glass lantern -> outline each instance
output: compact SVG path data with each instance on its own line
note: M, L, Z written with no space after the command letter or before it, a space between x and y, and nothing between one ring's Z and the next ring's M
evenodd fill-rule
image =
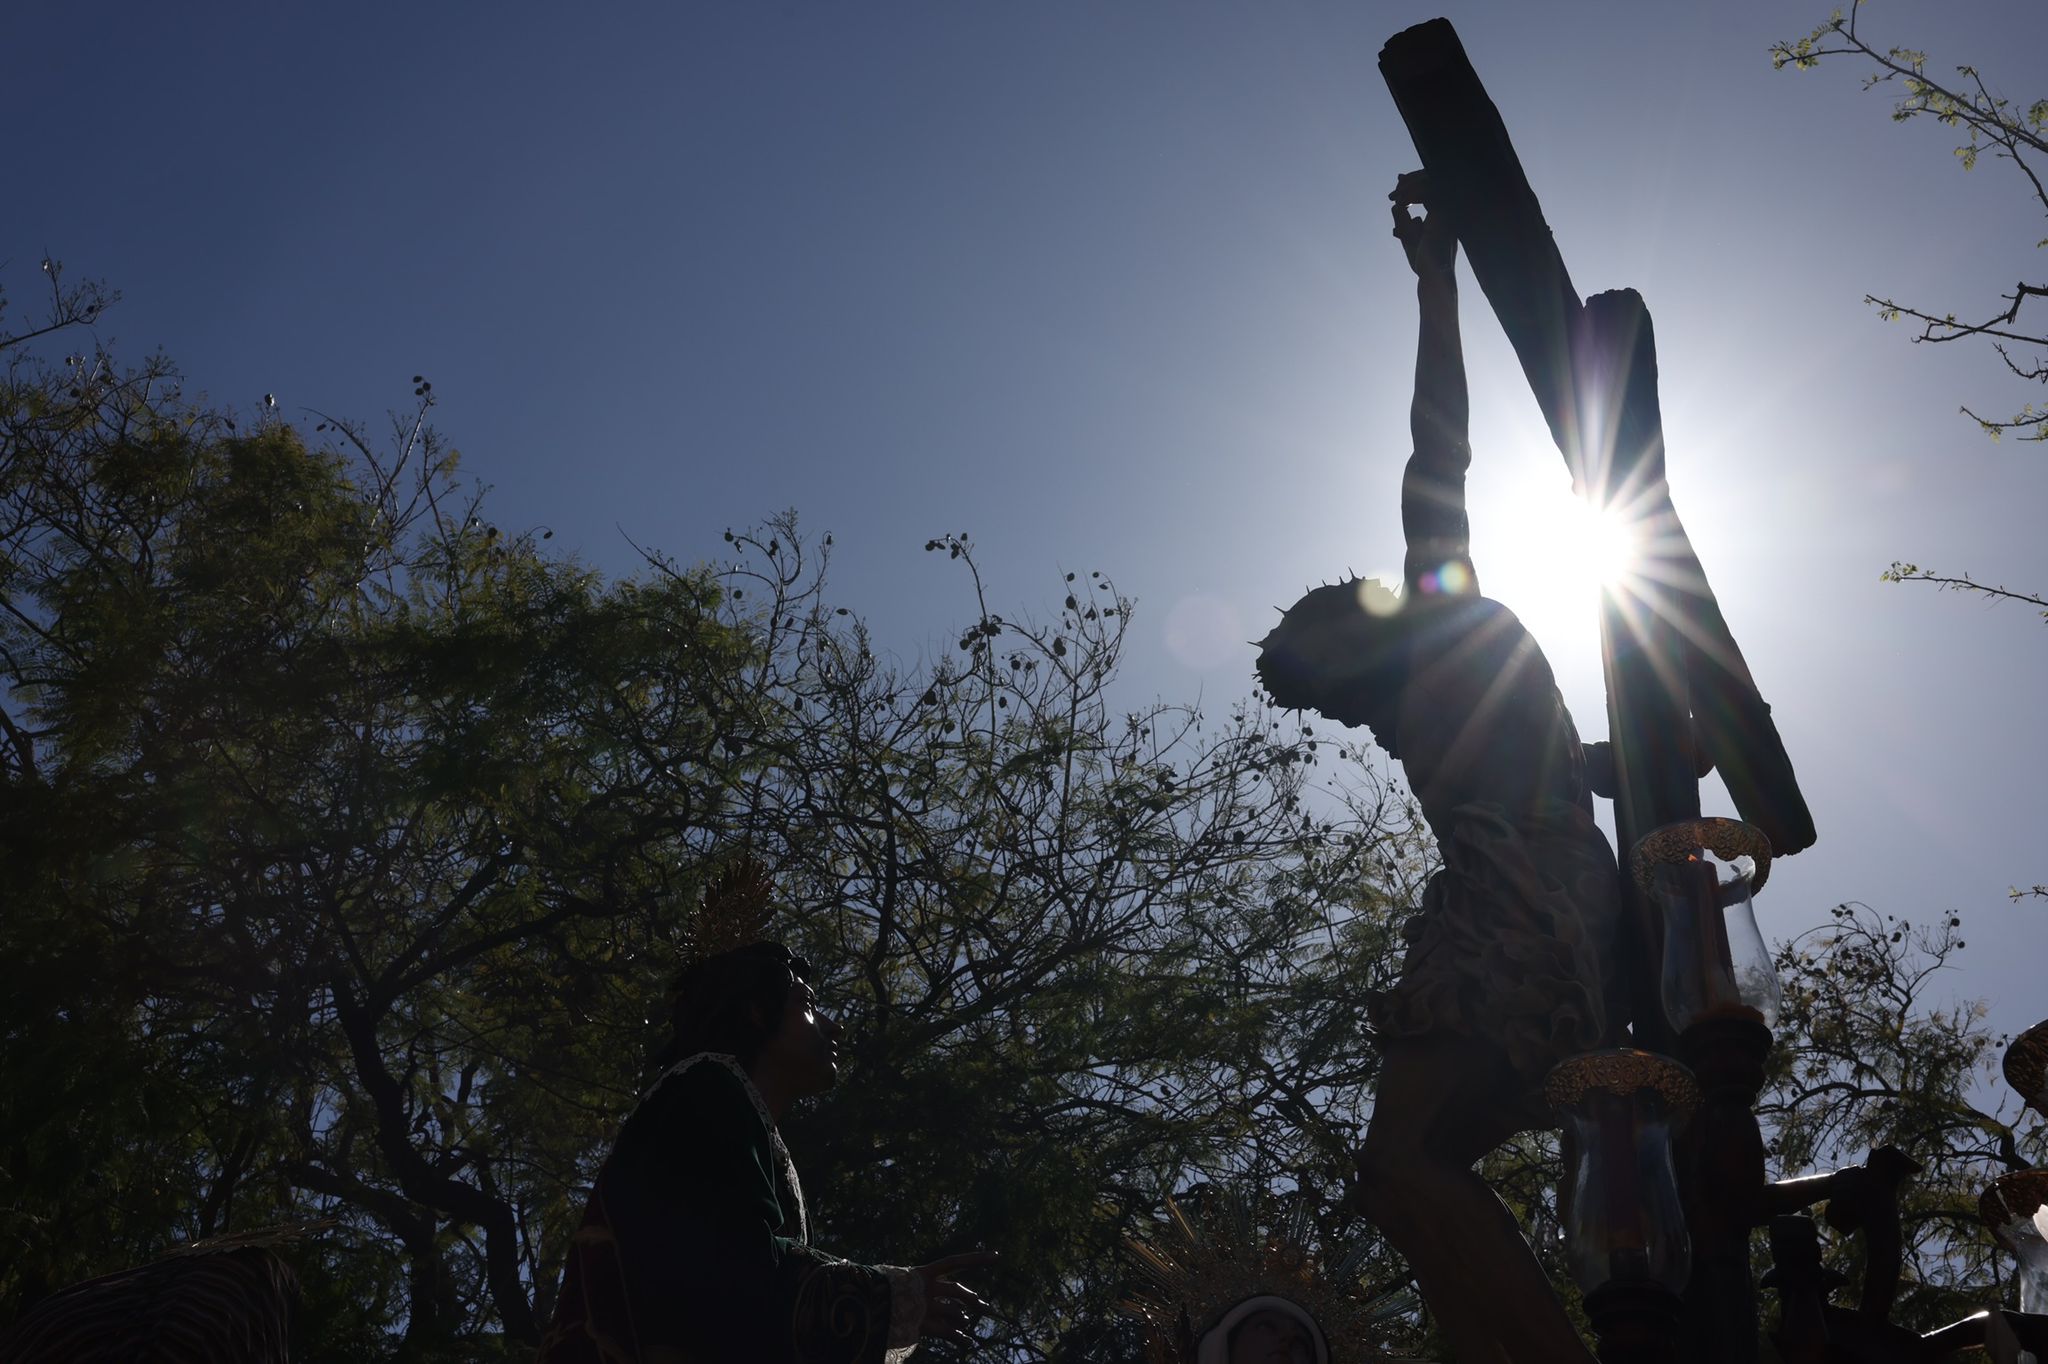
M2004 1055L2002 1067L2004 1077L2027 1105L2044 1115L2048 1115L2048 1020L2027 1029L2015 1038Z
M1583 1054L1559 1064L1546 1078L1545 1099L1566 1117L1576 1161L1567 1176L1565 1218L1568 1256L1573 1275L1589 1297L1604 1288L1655 1286L1675 1295L1683 1291L1690 1274L1691 1250L1673 1166L1671 1145L1672 1127L1698 1104L1699 1090L1689 1070L1672 1059L1645 1051L1616 1049Z
M1671 1026L1680 1031L1709 1019L1740 1018L1775 1027L1783 997L1771 956L1756 923L1752 896L1768 874L1771 852L1767 838L1755 827L1730 819L1706 818L1664 826L1639 839L1632 857L1638 885L1661 916L1663 925L1662 1002Z
M2019 1308L2022 1313L2048 1313L2048 1170L2028 1170L2003 1175L1986 1188L1980 1198L1980 1217L2001 1245L2013 1253L2019 1262Z

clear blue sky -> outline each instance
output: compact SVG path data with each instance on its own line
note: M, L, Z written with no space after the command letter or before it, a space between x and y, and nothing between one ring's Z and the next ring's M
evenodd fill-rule
M882 646L913 662L972 609L965 582L920 549L934 532L972 531L1003 611L1052 602L1061 570L1101 568L1140 600L1133 692L1224 703L1249 689L1250 637L1307 583L1396 565L1414 305L1383 195L1415 158L1374 66L1388 34L1447 10L1504 115L1580 289L1640 288L1657 318L1672 479L1680 507L1804 779L1822 842L1777 870L1759 908L1774 936L1817 922L1844 898L1920 919L1960 910L1971 940L1953 989L1995 996L1994 1022L2017 1028L2048 1014L2042 905L2006 903L2005 887L2048 879L2042 773L2048 770L2048 628L2026 613L1877 581L1895 557L2037 590L2048 587L2048 454L1987 442L1955 409L2013 409L2030 396L1985 351L1916 347L1859 301L1870 290L1972 315L2042 262L2040 217L2005 168L1959 172L1940 128L1895 125L1849 67L1773 74L1766 48L1824 19L1829 0L1715 3L734 3L637 5L12 5L0 23L0 105L10 137L0 255L11 292L25 302L45 250L125 293L103 326L131 356L162 346L218 401L374 415L407 402L414 372L434 380L439 418L507 525L539 524L606 569L633 568L628 536L690 560L719 548L718 533L790 505L836 538L838 598L871 618ZM1464 311L1475 404L1475 542L1485 586L1536 625L1588 737L1603 731L1591 609L1559 606L1549 572L1563 471L1499 331L1470 286ZM2047 96L2048 4L1871 4L1867 32L1982 69L2013 97Z

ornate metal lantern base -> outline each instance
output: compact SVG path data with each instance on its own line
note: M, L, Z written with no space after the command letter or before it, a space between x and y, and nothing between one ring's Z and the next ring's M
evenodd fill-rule
M1587 1053L1561 1062L1546 1079L1545 1096L1566 1119L1566 1148L1571 1163L1560 1199L1573 1274L1584 1293L1587 1312L1599 1340L1598 1357L1606 1364L1670 1364L1680 1338L1681 1290L1689 1274L1689 1248L1671 1156L1671 1127L1697 1106L1699 1090L1685 1068L1669 1058L1631 1048Z

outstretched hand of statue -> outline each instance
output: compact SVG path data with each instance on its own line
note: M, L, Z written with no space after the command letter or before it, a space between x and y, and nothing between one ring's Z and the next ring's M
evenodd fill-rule
M1389 196L1392 203L1393 233L1402 243L1410 266L1424 283L1453 280L1457 248L1456 232L1442 208L1431 206L1427 172L1415 171L1401 175ZM1427 217L1418 218L1409 211L1417 206L1428 210Z

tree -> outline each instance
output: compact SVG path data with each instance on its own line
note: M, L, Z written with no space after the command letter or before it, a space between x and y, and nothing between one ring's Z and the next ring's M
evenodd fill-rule
M47 367L14 365L0 411L6 513L0 658L6 677L8 881L31 888L37 914L9 922L11 958L51 985L16 1026L45 1038L83 1002L71 986L91 982L91 1025L117 1036L135 1069L133 1105L168 1147L113 1163L125 1182L88 1192L27 1152L63 1153L70 1109L103 1110L87 1080L63 1107L21 1115L9 1202L42 1286L149 1240L212 1234L231 1221L301 1209L342 1215L349 1232L337 1259L367 1321L399 1321L415 1354L495 1322L513 1340L537 1339L535 1288L547 1205L603 1132L607 1105L632 1079L577 1017L649 947L674 940L701 820L739 780L699 701L753 642L716 618L717 590L702 578L612 585L486 523L427 422L428 384L384 457L344 424L339 448L316 449L269 416L253 427L182 402L166 364L125 372L102 351ZM624 708L664 726L666 774L658 779L613 719ZM155 1203L126 1247L104 1219L136 1213L144 1190ZM721 735L743 745L753 716L724 716ZM384 1269L404 1265L403 1295Z
M1117 1240L1189 1172L1224 1168L1333 1193L1355 1145L1376 1064L1355 1003L1358 984L1390 973L1401 881L1419 862L1405 809L1311 732L1250 701L1218 720L1170 703L1119 709L1109 699L1133 606L1099 573L1065 575L1057 609L1041 622L994 613L965 538L943 535L927 545L969 575L974 613L949 659L905 675L882 666L858 629L816 636L784 697L792 729L764 765L751 838L774 851L796 900L793 926L852 1025L850 1083L791 1121L792 1141L833 1188L861 1191L859 1200L822 1199L826 1243L864 1256L995 1243L1020 1267L1006 1297L1021 1309L993 1337L1001 1358L1037 1358L1052 1338L1101 1325L1117 1295ZM779 619L799 585L787 523L733 540ZM1314 797L1309 780L1333 755L1340 765Z
M1877 1145L1894 1145L1923 1167L1900 1190L1906 1262L1895 1320L1924 1331L2015 1296L1999 1285L1999 1253L1978 1220L1977 1196L1997 1175L2048 1163L2048 1123L2021 1106L1996 1074L2006 1041L1986 1030L1983 1002L1943 1000L1935 992L1942 973L1965 946L1956 915L1922 927L1855 903L1835 907L1828 922L1779 946L1776 965L1786 994L1771 1077L1759 1109L1773 1165L1785 1177L1859 1163ZM1830 1259L1846 1272L1859 1269L1861 1246L1840 1238L1829 1247Z
M823 540L803 540L791 516L730 539L725 573L650 555L645 573L612 581L492 523L433 428L425 379L385 443L329 418L302 433L265 408L253 423L185 401L166 362L123 371L105 350L46 361L38 344L96 315L95 294L66 293L52 265L53 320L15 335L0 410L1 824L11 902L0 946L31 986L8 1000L3 1081L32 1099L0 1117L1 1315L67 1281L145 1258L177 1240L308 1213L340 1221L306 1272L326 1356L523 1356L544 1320L585 1184L639 1085L701 883L736 851L770 862L789 901L780 930L813 956L852 1024L848 1086L795 1124L829 1245L875 1258L989 1242L1021 1263L997 1343L1032 1358L1070 1326L1107 1317L1119 1230L1191 1169L1233 1162L1265 1180L1331 1187L1356 1139L1374 1068L1354 990L1391 972L1396 917L1421 857L1404 808L1364 770L1254 700L1212 719L1189 707L1111 703L1132 606L1100 574L1069 575L1044 623L994 613L964 538L933 540L976 593L956 657L909 670L884 666L851 611L826 604Z

